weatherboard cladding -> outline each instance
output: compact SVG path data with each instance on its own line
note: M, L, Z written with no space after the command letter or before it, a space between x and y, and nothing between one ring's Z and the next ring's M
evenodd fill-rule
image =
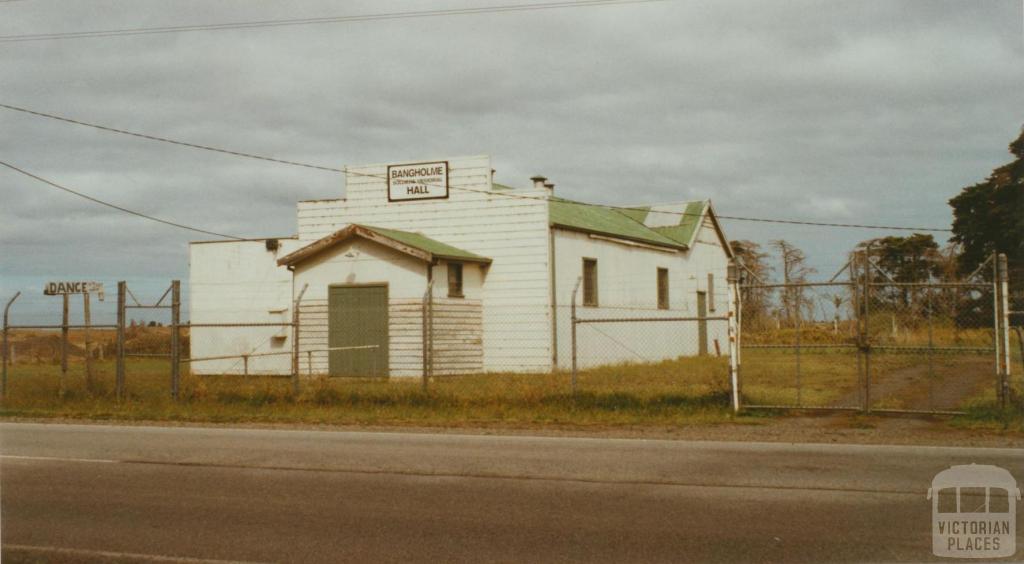
M298 204L299 238L308 245L352 223L375 226L376 230L394 230L422 236L494 261L487 267L486 282L482 287L483 370L537 371L551 368L550 262L549 229L580 234L596 234L675 250L688 249L701 225L699 214L706 212L706 201L675 204L686 206L676 225L644 225L653 214L650 207L615 209L555 198L545 189L518 189L492 183L490 160L484 156L449 160L450 195L447 199L388 203L384 164L348 168L345 199L305 201ZM561 304L569 298L559 295Z
M517 198L481 193L492 190L490 158L485 157L449 159L450 194L447 199L395 202L388 203L385 164L347 168L346 199L300 202L298 208L299 238L310 243L353 223L419 234L494 261L487 267L486 280L482 291L483 353L485 370L543 371L551 368L548 250L548 208L544 190L513 190L515 194L527 197Z

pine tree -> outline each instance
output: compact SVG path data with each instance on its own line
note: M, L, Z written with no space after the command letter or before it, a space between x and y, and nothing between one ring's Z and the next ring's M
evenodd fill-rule
M994 252L1005 253L1009 259L1011 292L1018 295L1024 292L1024 127L1021 135L1009 145L1009 150L1017 159L996 169L985 181L963 189L960 194L949 200L954 216L952 241L961 244L960 268L963 273L972 272Z

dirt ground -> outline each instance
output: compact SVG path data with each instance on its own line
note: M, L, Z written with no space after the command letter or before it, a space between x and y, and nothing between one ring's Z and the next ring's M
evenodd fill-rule
M992 359L979 356L963 357L940 357L933 359L931 365L925 360L916 365L879 374L871 374L871 405L873 409L887 409L955 411L964 409L970 401L989 388L995 391L996 381L994 363ZM838 406L862 406L864 390L854 388L832 404Z
M501 425L461 427L383 426L344 426L299 424L189 423L162 421L140 422L80 420L51 418L37 419L7 417L1 420L8 422L30 421L35 422L113 425L266 428L288 430L362 431L504 435L601 437L639 439L806 443L879 444L1009 448L1024 449L1024 433L993 428L973 429L952 427L948 417L873 415L823 413L810 415L768 416L744 416L734 423L665 427L645 426L641 427L565 426L550 425L514 426Z

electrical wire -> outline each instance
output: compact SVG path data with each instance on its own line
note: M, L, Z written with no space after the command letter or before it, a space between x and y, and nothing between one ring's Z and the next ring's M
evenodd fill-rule
M386 180L385 176L289 160L180 141L164 137L129 131L11 105L0 103L1 108L110 132L156 141L235 156L294 166ZM716 218L728 220L805 226L927 232L952 232L950 228L941 228L824 222L725 215L716 214ZM450 187L451 189L478 193L486 195L531 200L546 200L546 197L461 187ZM584 202L572 202L576 204L618 211L637 211L638 207L617 206ZM648 213L654 213L684 217L689 216L699 217L703 214L651 209Z
M310 164L240 152L203 145L195 144L162 137L129 131L92 123L85 122L65 117L24 108L0 103L0 107L16 111L69 123L93 128L105 131L161 142L248 158L314 169L344 173L342 169Z
M155 217L108 202L99 199L66 187L31 173L4 161L0 161L0 165L4 166L12 170L55 188L104 206L149 220L157 222L174 227L191 231L224 238L236 240L245 240L240 237L215 232Z
M152 27L142 27L74 32L62 32L27 34L0 36L0 42L18 42L49 40L161 34L185 32L264 28L335 23L351 23L436 17L545 10L666 2L672 0L578 0L461 8L378 13L356 15L251 21Z

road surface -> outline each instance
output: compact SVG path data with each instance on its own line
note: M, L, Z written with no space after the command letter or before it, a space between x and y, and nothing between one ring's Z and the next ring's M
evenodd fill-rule
M4 562L166 562L185 561L306 562L609 562L748 561L781 562L930 560L930 505L924 496L935 473L955 463L997 464L1024 479L1024 452L1019 450L889 446L810 445L433 434L106 426L0 423L0 485Z

